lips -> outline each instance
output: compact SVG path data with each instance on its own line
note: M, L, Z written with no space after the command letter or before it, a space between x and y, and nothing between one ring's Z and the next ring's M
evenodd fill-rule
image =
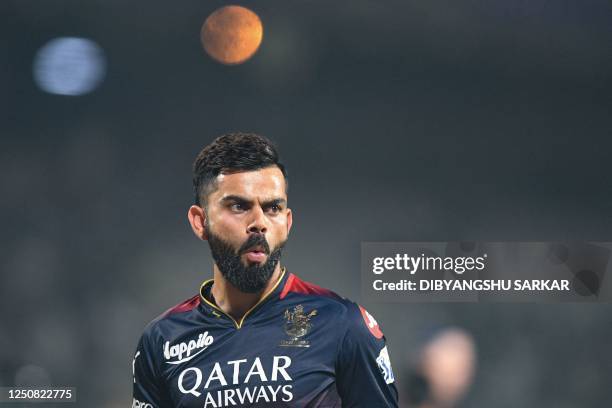
M244 252L248 261L261 263L259 262L264 262L267 256L267 252L265 248L262 246L258 245L250 248L245 251Z
M246 253L252 252L259 253L261 252L262 253L266 254L267 252L264 246L258 245L256 245L244 251Z

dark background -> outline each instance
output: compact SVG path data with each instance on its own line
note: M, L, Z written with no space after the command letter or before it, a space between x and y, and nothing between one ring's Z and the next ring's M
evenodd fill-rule
M9 386L32 378L78 388L78 406L128 407L131 399L131 362L138 338L146 323L169 307L195 294L201 282L212 275L208 247L193 237L185 215L191 200L191 164L198 151L218 135L234 130L259 132L276 141L289 172L294 225L284 260L290 270L309 280L360 301L359 258L360 241L533 240L611 240L612 192L610 154L612 146L612 4L607 0L563 0L257 1L241 3L261 16L265 37L257 54L245 64L231 67L216 63L204 53L198 36L202 23L213 10L228 3L217 1L66 1L4 0L0 5L1 171L0 385ZM448 325L462 327L474 335L478 353L478 368L473 386L460 407L602 407L612 402L612 321L608 304L448 304L367 304L386 333L396 376L401 384L408 359L429 331ZM61 96L42 93L32 78L34 54L50 39L62 36L88 37L98 43L107 57L107 75L97 90L82 96Z

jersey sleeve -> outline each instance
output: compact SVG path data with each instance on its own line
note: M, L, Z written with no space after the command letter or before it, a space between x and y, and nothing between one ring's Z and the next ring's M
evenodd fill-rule
M157 373L156 365L153 357L156 350L153 345L154 342L150 339L150 332L148 327L140 338L132 363L133 379L133 407L148 408L160 408L168 406L162 402L162 390L159 377Z
M342 401L342 407L398 407L398 395L385 338L375 319L362 307L355 304L350 304L346 321L346 330L339 346L338 356L336 366L336 379L338 392Z

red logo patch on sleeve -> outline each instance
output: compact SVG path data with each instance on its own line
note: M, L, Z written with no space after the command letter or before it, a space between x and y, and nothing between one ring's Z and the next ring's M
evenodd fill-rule
M384 336L377 322L372 315L368 313L366 309L361 306L359 306L364 321L370 332L375 338L380 339Z

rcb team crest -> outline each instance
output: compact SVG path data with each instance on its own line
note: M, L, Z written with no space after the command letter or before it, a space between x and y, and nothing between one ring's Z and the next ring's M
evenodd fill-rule
M305 340L300 340L300 338L306 335L312 328L311 318L317 315L317 309L311 311L307 314L304 313L304 309L302 305L296 305L291 312L288 308L284 314L285 321L284 325L284 329L286 333L291 339L281 341L280 346L306 347L310 346L309 341Z

